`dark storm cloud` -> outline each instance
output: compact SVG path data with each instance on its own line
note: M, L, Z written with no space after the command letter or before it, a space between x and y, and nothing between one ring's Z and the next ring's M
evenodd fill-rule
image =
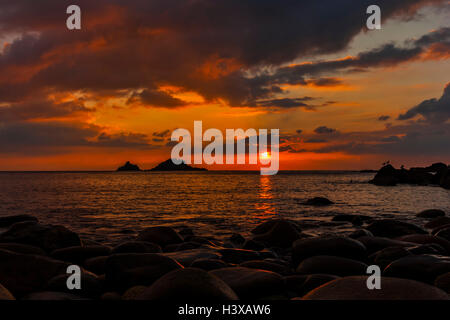
M333 61L295 68L282 68L275 75L261 73L257 76L248 76L244 71L269 66L278 66L301 56L335 52L345 49L353 37L365 28L366 9L372 2L368 0L355 1L347 0L339 1L257 0L200 0L194 1L132 0L125 2L117 0L77 1L83 12L83 29L77 33L66 30L63 18L68 2L44 0L43 1L0 2L0 34L19 33L25 34L8 46L0 57L0 67L33 66L29 80L15 87L19 90L38 90L43 87L57 90L115 90L148 88L149 105L172 108L183 102L153 89L162 83L178 86L199 93L208 100L223 99L236 106L251 104L260 99L273 99L274 95L282 91L279 85L285 83L325 85L337 85L340 81L332 77L306 79L305 75L346 68L367 67L399 62L417 55L420 46L426 46L438 41L431 36L416 43L411 53L392 46L386 46L379 52L362 54L353 61ZM412 0L381 0L376 3L383 8L383 20L395 16L412 16L421 6L442 1ZM10 90L0 93L0 99L8 99L15 95ZM202 72L204 65L213 66L211 74ZM443 36L434 36L441 40Z
M386 115L383 115L379 117L378 120L381 121L386 121L390 119L390 116Z
M405 113L398 116L398 120L408 120L420 115L428 122L433 123L443 123L450 119L450 83L448 83L445 88L443 94L440 99L435 99L435 98L424 101L418 105L410 109Z
M139 93L132 96L131 101L135 99L139 99L142 103L146 105L158 107L173 108L181 107L186 105L186 102L179 99L173 97L169 94L163 91L158 90L154 89L146 89Z
M152 134L154 137L158 137L161 138L169 136L171 131L168 129L160 132L155 132Z
M302 97L300 98L289 98L275 99L260 101L256 102L255 106L262 107L271 107L284 109L297 108L301 107L310 110L315 109L316 108L312 105L305 103L313 100L316 98L308 97Z

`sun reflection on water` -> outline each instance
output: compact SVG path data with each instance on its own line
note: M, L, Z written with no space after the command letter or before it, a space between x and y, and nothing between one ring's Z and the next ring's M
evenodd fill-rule
M273 205L272 201L274 197L272 188L272 184L271 177L262 175L261 174L259 182L259 191L258 195L259 201L256 202L255 206L259 213L260 218L267 218L274 215L276 211Z

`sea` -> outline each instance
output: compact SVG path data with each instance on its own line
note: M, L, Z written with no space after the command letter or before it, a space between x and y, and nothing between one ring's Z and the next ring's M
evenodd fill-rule
M450 191L436 186L399 185L394 187L377 186L367 183L375 174L346 171L282 171L273 176L262 176L257 172L235 171L210 171L206 172L0 172L0 216L20 214L29 214L37 217L41 223L62 225L78 233L81 238L107 244L112 244L134 238L139 231L150 226L169 226L179 229L190 227L195 234L223 241L232 234L237 232L247 237L254 227L270 218L283 218L298 221L304 233L312 235L329 235L346 234L360 228L349 223L332 221L333 217L340 214L356 214L379 218L393 218L422 225L427 221L416 217L417 212L427 209L441 209L450 214ZM304 205L305 200L318 196L330 199L335 204L323 207Z

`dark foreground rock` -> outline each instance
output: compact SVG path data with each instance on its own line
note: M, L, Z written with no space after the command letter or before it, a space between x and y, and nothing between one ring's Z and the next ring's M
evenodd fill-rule
M162 247L173 244L178 244L183 242L183 238L179 235L177 231L170 227L159 226L157 227L151 227L147 228L140 232L137 238L138 241L142 241L151 242L157 244Z
M417 214L417 218L418 217L429 219L437 218L438 217L445 216L445 212L443 210L435 209L427 209L429 210L425 210Z
M293 242L301 237L300 228L287 220L279 219L276 220L271 220L270 223L266 223L266 225L260 227L253 230L254 234L256 229L257 234L252 240L263 243L270 247L277 247L286 248L291 246Z
M342 276L361 275L366 274L366 272L368 265L359 261L354 260L346 258L331 256L313 256L302 261L295 271L301 274L329 274L338 276Z
M226 268L210 271L211 274L219 278L229 285L236 293L240 299L257 299L279 294L283 292L284 288L284 282L282 277L278 274L273 272L247 268L239 267L233 267L229 268Z
M324 255L330 255L359 260L364 260L366 257L366 248L360 241L345 237L327 237L323 238L315 238L301 239L294 242L292 250L292 257L295 267L303 260L311 256Z
M374 236L392 238L398 237L411 234L427 234L427 232L418 226L410 223L405 222L392 219L384 219L380 220L377 220L371 223L367 228Z
M309 275L295 275L289 276L284 278L285 282L286 289L290 292L290 297L297 297L302 296L316 288L324 284L339 278L338 276L325 274L311 274Z
M55 259L73 263L76 264L83 264L85 260L95 257L100 256L108 256L111 252L111 248L104 246L97 245L93 246L77 246L64 248L55 250L51 253L51 257L55 258Z
M66 273L67 267L69 264L46 257L35 255L28 255L16 253L5 250L0 250L0 283L4 286L17 298L29 293L43 289L50 279L60 274Z
M101 280L95 275L89 272L83 271L81 273L80 285L81 283L81 289L76 289L70 290L67 286L67 280L70 275L68 274L62 274L50 279L46 286L46 291L59 292L63 292L71 294L75 294L78 296L88 298L98 298L102 294L103 288L103 284Z
M35 217L30 215L24 214L20 215L2 216L0 218L0 228L3 228L8 227L15 223L27 221L37 222L39 220Z
M352 277L347 277L334 280L308 293L303 299L308 300L449 300L448 294L441 289L419 282L411 280L385 277L381 278L382 290L369 290L367 287L367 276L354 276Z
M335 203L326 198L322 197L316 197L314 198L309 199L303 203L306 205L319 206L325 206L334 204Z
M437 277L435 281L434 280L434 285L439 288L450 294L450 272L448 272L446 273L441 275Z
M20 222L13 225L6 231L0 235L0 242L19 243L31 245L39 247L43 249L47 252L51 252L57 249L74 246L81 246L81 242L79 236L75 233L62 226L54 225L45 225L39 224L33 221L28 221L26 222Z
M5 288L1 283L0 285L0 300L15 300L14 296L9 291L9 290Z
M113 248L111 253L113 254L122 253L158 253L162 252L162 250L160 246L154 243L143 241L129 241L122 243Z
M142 292L138 297L139 300L154 300L187 301L212 301L237 300L238 298L235 292L223 281L212 274L196 268L185 268L187 269L176 270L169 273L162 277L147 289Z
M122 291L137 285L150 285L165 274L174 270L184 268L178 262L168 257L158 254L133 254L117 254L109 256L105 263L105 277L107 285Z

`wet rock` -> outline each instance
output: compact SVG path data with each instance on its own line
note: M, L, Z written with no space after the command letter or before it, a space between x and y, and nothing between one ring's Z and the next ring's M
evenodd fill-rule
M105 269L105 276L106 282L111 288L115 288L120 290L124 290L137 285L150 285L156 280L170 271L183 268L179 263L169 257L158 254L149 253L145 254L137 254L130 253L126 254L117 254L109 256L106 261Z
M442 174L442 176L440 180L440 185L441 187L446 189L450 189L450 170L448 167Z
M38 247L24 244L14 243L0 243L0 249L8 250L13 252L25 254L31 254L47 256L46 252L42 249Z
M241 264L240 265L241 267L271 271L282 275L285 275L289 273L289 269L285 266L274 262L262 260L255 260L253 261L248 261Z
M412 255L412 253L403 247L388 247L376 252L369 257L372 262L376 265L377 265L383 270L392 262L401 258Z
M0 301L7 300L15 300L14 296L9 291L9 290L5 288L1 283L0 286Z
M4 285L14 296L18 298L28 293L42 289L43 289L49 280L57 275L66 273L68 264L60 261L54 260L44 256L20 254L5 250L0 250L0 283Z
M72 263L77 264L83 264L85 260L95 257L100 256L105 256L111 254L111 248L104 246L100 246L77 246L64 248L55 250L51 253L51 257L55 258L55 259Z
M441 275L437 277L435 281L434 280L434 285L437 287L450 294L450 272L448 272L446 273Z
M137 240L141 241L145 241L155 243L162 247L166 246L166 245L182 243L183 241L182 237L171 227L160 226L158 227L150 227L145 229L138 234Z
M417 217L425 218L427 219L431 219L439 217L445 216L445 212L441 210L437 209L427 209L429 210L425 210L417 214Z
M334 204L335 203L326 198L322 197L316 197L309 199L304 203L305 205L320 206L325 206Z
M351 259L333 256L313 256L302 261L297 268L296 271L301 274L329 274L339 276L361 275L366 274L366 272L368 265L364 263Z
M184 266L190 266L195 260L200 259L218 259L222 257L213 250L209 249L193 249L189 250L179 251L171 253L164 253L163 255L171 258L175 260Z
M35 217L30 215L24 214L20 215L1 216L0 219L0 228L4 228L9 227L14 224L20 222L30 221L32 222L36 222L39 220Z
M225 248L227 249L223 249L219 250L219 252L222 256L222 260L229 263L239 264L246 261L254 260L258 260L260 257L259 253L254 251L241 249L233 249Z
M0 242L10 242L26 244L36 246L42 248L47 252L51 252L57 249L74 246L80 246L81 242L79 236L75 233L62 226L48 225L42 225L32 221L25 222L20 222L13 225L6 231L0 235Z
M230 268L226 268L210 271L211 274L219 278L229 285L238 296L241 299L256 299L272 295L278 294L284 290L284 282L282 277L278 274L273 272L247 268L239 267L234 267Z
M427 244L419 245L414 247L408 248L408 251L413 254L416 255L428 254L435 255L445 255L447 252L443 247L438 244L434 243L429 243L431 244Z
M440 229L441 230L437 231L435 235L438 237L445 239L448 241L450 241L450 225L449 227Z
M308 293L303 299L308 300L448 300L449 298L445 292L435 287L416 281L404 279L383 277L381 278L382 290L367 290L367 276L353 276L334 280Z
M140 295L141 297L142 293L148 288L145 286L135 286L130 288L122 295L121 299L124 300L137 300Z
M106 270L106 262L108 258L108 256L98 256L100 257L96 257L85 260L83 265L85 269L86 269L98 275L104 274Z
M360 229L353 232L349 235L350 238L357 239L361 237L373 237L373 234L369 231L365 229Z
M158 245L150 242L140 241L128 241L118 245L112 249L111 254L126 253L161 253L162 251L161 247Z
M332 221L340 222L341 221L352 223L354 225L360 226L361 225L366 221L368 221L372 220L372 218L367 216L362 215L344 214L340 214L335 216L332 218Z
M381 237L394 238L399 237L404 235L415 234L427 234L427 232L421 228L413 224L400 221L392 219L385 219L381 220L377 220L371 223L367 228L374 236Z
M450 217L445 216L443 217L439 217L432 220L425 224L425 228L430 229L434 229L441 226L446 225L450 225Z
M446 250L447 254L450 254L450 243L448 240L435 236L427 234L416 234L412 235L409 235L397 238L399 239L397 240L408 242L419 244L437 244L444 248Z
M379 186L395 186L399 181L397 174L397 170L391 165L386 165L379 170L373 179L368 182Z
M47 301L60 301L79 300L85 300L85 299L77 295L68 293L60 292L44 291L42 292L35 292L28 295L23 298L23 300Z
M228 267L228 265L224 262L220 260L216 259L197 259L189 266L191 267L201 269L207 271Z
M412 243L397 240L381 237L361 237L357 240L364 244L367 249L369 255L370 254L371 254L386 248L393 247L411 247L415 245Z
M294 242L292 250L292 257L295 267L303 260L312 256L323 255L331 255L359 260L366 258L366 248L361 242L347 237L325 237L321 238L315 238L301 239Z
M186 269L176 270L171 272L162 277L151 286L142 292L138 298L141 300L162 300L179 301L187 299L191 301L213 301L238 300L236 293L224 282L212 274L196 268L184 268Z
M192 228L186 226L182 228L177 232L184 238L186 238L188 236L194 236L194 230L193 232Z
M241 235L237 233L235 233L230 236L229 241L234 244L241 245L245 242L245 238Z
M76 289L70 290L67 286L67 280L70 275L66 274L59 275L49 280L45 290L49 291L58 292L62 292L74 294L78 296L90 298L97 298L102 294L103 285L96 275L82 270L80 282L81 284L81 289Z
M294 296L302 296L314 289L324 284L339 278L338 276L325 274L311 274L309 275L295 275L289 276L284 278L287 290L291 291Z
M251 239L247 239L249 240L246 240L242 247L242 249L249 250L260 251L264 249L265 247L265 245L258 241Z
M291 246L293 242L301 237L300 233L299 228L289 221L280 219L281 220L272 220L271 224L267 224L264 228L262 227L257 230L258 234L252 240L266 244L267 246L276 247L287 248ZM267 227L267 231L263 233L260 233L261 231L266 229ZM255 229L252 231L255 232Z
M422 255L418 256L409 256L394 261L386 267L383 272L383 276L392 277L405 278L431 283L439 276L450 271L450 258L446 257L430 255Z
M177 244L173 244L165 246L163 251L166 252L175 252L179 251L196 249L201 247L205 247L203 245L197 242L182 242L184 243Z
M435 235L440 231L444 229L450 228L450 224L447 224L440 226L433 229L431 232L432 235Z

